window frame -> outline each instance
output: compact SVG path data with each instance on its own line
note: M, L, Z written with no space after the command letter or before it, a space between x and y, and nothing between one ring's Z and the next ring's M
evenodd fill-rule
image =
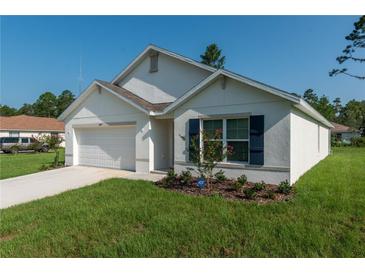
M209 141L221 141L223 147L227 147L228 141L245 142L247 142L248 146L248 154L247 161L236 161L228 160L226 156L221 163L245 164L249 164L250 160L250 117L248 116L234 116L232 117L213 117L201 118L200 121L200 131L201 133L204 129L203 125L205 120L222 120L222 139L209 139ZM236 119L247 119L247 129L248 133L247 135L247 139L227 139L227 120L233 120ZM203 147L203 141L202 134L200 134L200 147L204 148Z

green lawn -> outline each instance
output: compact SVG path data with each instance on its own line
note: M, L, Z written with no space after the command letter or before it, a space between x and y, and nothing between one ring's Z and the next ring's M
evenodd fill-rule
M48 165L52 163L55 156L55 152L41 153L35 153L29 152L31 153L20 153L12 155L13 154L0 154L0 179L2 179L24 175L39 172L41 167L43 164ZM60 161L64 161L64 149L60 149Z
M218 197L195 197L160 189L148 182L112 179L87 187L1 211L0 252L1 257L221 257L225 256L242 257L365 257L365 149L355 148L340 148L302 177L296 185L296 194L293 201L263 205L224 200Z

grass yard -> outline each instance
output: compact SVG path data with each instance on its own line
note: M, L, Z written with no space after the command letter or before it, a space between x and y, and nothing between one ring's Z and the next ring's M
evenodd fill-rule
M158 188L149 182L114 179L104 181L98 184L11 208L1 211L0 248L0 257L226 257L365 257L365 148L339 148L330 156L304 175L296 185L296 194L294 199L288 202L260 205L235 201L228 201L218 197L194 197Z
M41 167L43 164L48 165L52 163L55 156L55 152L49 152L47 153L19 153L14 155L10 154L0 154L0 179L4 179L23 175L39 172ZM60 149L60 161L64 161L64 149Z

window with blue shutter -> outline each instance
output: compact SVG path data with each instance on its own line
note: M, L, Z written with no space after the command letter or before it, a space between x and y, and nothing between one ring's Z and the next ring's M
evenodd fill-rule
M250 164L257 165L264 165L264 115L258 115L254 116L250 116Z
M189 133L188 131L189 137L188 139L189 143L189 161L192 161L193 157L198 154L196 150L194 150L193 142L195 143L197 147L196 149L199 148L200 144L200 123L199 119L189 119Z

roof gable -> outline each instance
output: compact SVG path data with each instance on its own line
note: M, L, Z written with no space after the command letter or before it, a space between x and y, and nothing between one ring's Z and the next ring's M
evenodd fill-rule
M147 46L144 51L139 54L128 66L111 81L112 84L116 84L119 82L126 76L148 56L150 52L155 51L166 55L186 63L188 63L205 70L211 72L217 71L216 70L216 69L210 66L203 64L192 59L173 52L156 46L151 44L152 45Z

